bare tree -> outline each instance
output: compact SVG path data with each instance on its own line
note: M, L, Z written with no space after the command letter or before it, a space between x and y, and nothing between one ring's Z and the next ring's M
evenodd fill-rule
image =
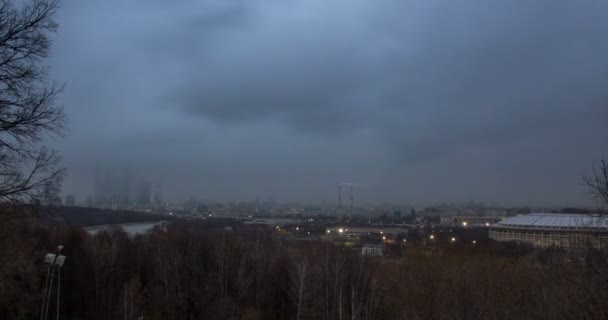
M592 176L583 176L582 180L584 185L586 186L593 197L603 202L604 205L608 206L608 160L602 159L599 164L593 165L592 172Z
M294 300L296 307L296 315L295 319L298 320L302 319L303 311L304 307L303 306L305 299L305 295L307 291L307 285L309 274L309 263L307 258L308 257L304 256L300 258L294 258L293 261L290 276L293 300Z
M59 167L59 158L56 152L40 145L43 139L63 134L66 117L61 107L55 104L55 97L62 88L47 80L48 70L42 63L48 56L51 45L50 34L56 31L58 26L53 17L59 5L59 0L30 0L14 5L12 0L0 0L0 201L17 201L29 198L39 198L50 192L57 192L61 181L65 174L65 169Z

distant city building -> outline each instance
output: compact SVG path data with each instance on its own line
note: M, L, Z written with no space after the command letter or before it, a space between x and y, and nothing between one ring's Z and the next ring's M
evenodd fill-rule
M257 219L249 220L244 222L245 225L253 225L268 226L272 228L278 227L282 227L290 225L294 225L298 224L298 221L293 219L277 218L270 218L266 219Z
M68 206L75 206L76 204L76 196L74 195L66 195L65 198L65 205Z
M383 240L390 239L394 238L398 236L407 236L408 230L404 228L393 228L371 227L337 227L333 228L328 228L326 231L327 235L335 237L340 237L357 239L368 238L382 238Z
M151 184L148 180L143 180L138 183L138 187L136 193L136 199L137 205L149 205L151 201L152 190Z
M88 195L86 199L86 203L85 203L87 207L93 207L94 205L94 201L92 196L90 195Z
M529 243L536 247L581 248L591 246L597 248L608 248L608 217L578 214L536 213L531 214L522 215L509 218L492 225L489 234L490 239L497 241L519 241Z
M454 224L455 224L453 217L447 216L440 216L440 220L439 225L442 226L451 226Z
M153 199L157 206L162 205L162 186L158 183L153 190L152 185L148 179L139 177L128 169L117 171L109 171L103 172L97 171L95 175L93 189L92 206L103 208L119 209L142 207L148 207L151 203Z
M195 196L191 196L189 200L187 200L184 204L184 209L187 211L193 211L198 212L197 208L198 206L198 200Z
M180 212L184 211L184 206L179 204L171 203L166 203L162 206L162 210L166 212Z
M494 216L453 216L452 219L454 224L458 226L489 226L502 220L502 217ZM443 221L443 216L442 219Z
M379 244L363 244L361 254L365 256L383 256L384 254L384 246Z
M153 198L154 203L157 205L161 205L163 202L163 187L162 183L156 183L154 187Z
M129 197L129 189L130 183L128 174L119 175L111 172L107 172L102 176L98 171L95 176L94 187L94 201L97 206L108 208L116 208L128 205Z

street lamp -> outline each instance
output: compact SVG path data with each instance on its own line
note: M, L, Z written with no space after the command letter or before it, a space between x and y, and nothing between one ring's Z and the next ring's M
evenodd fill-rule
M57 254L49 253L45 256L44 260L44 264L48 266L47 271L47 278L45 282L44 292L42 306L40 316L40 320L44 320L48 319L48 311L50 303L51 298L51 294L53 286L53 279L55 271L57 271L57 295L56 318L58 320L60 312L60 293L61 273L61 269L64 264L66 257L60 253L64 247L61 244L57 249Z

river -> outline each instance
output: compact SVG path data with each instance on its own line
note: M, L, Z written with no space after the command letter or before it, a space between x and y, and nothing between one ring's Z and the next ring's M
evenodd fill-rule
M131 236L142 234L147 232L156 226L168 223L165 221L157 221L155 222L138 222L134 223L114 224L101 225L86 227L84 228L87 233L94 235L102 231L108 230L115 226L122 228L125 232Z

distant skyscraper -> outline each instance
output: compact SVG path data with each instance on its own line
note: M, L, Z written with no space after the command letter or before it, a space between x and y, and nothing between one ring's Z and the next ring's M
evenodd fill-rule
M187 200L184 204L184 209L188 211L193 211L197 208L198 204L198 198L197 200L196 196L191 196L189 200Z
M93 199L96 206L108 208L124 208L129 206L132 201L136 198L136 191L132 183L133 179L133 174L128 170L126 169L118 172L114 171L108 171L101 174L98 170L95 175L94 186L94 194Z
M65 205L68 206L75 206L76 204L76 199L75 195L66 195L65 200Z
M93 191L92 202L99 203L103 202L102 201L103 196L102 194L103 188L103 184L101 176L98 169L97 171L96 169L93 186Z
M133 176L130 170L124 169L120 175L114 176L113 187L116 192L117 202L118 207L122 208L127 207L132 199L130 196Z
M151 194L151 186L150 182L146 180L143 180L139 182L138 187L136 193L136 201L138 205L146 205L150 204Z
M159 182L155 184L154 191L153 199L155 204L159 205L162 204L163 200L163 188L162 183Z
M110 206L116 202L116 198L115 181L114 176L107 172L103 175L98 171L96 171L94 185L94 193L93 200L97 206L106 207Z
M89 207L94 207L94 203L95 204L92 196L90 195L88 195L86 199L86 206Z

